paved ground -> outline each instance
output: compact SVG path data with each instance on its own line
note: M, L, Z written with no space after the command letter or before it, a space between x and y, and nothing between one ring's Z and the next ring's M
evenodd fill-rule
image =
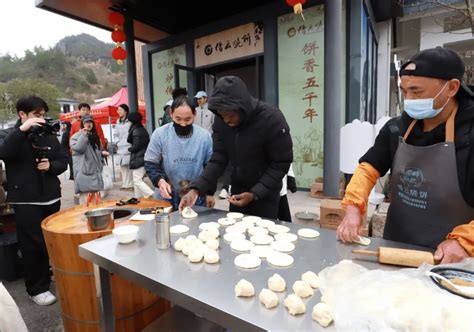
M46 307L39 306L30 301L24 287L23 278L12 282L4 282L5 286L18 305L24 320L30 332L63 331L59 307L57 303ZM288 195L289 202L292 214L302 211L309 211L319 214L319 200L314 198L309 197L308 192L296 192L298 193ZM70 177L66 173L60 176L62 183L62 208L74 207L73 183L67 179ZM133 196L133 191L128 191L120 190L120 182L115 182L113 188L105 199L111 199L116 200ZM224 210L228 210L228 203L224 200L219 200L216 196L216 208ZM53 281L51 288L52 292L55 292ZM302 222L295 219L294 217L294 222Z

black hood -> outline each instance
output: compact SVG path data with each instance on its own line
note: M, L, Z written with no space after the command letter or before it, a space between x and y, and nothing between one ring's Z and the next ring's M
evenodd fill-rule
M216 84L213 92L209 99L208 105L208 109L219 116L218 111L238 111L241 116L241 124L242 124L254 116L257 108L258 100L251 96L244 82L239 77L233 76L226 76L219 79Z

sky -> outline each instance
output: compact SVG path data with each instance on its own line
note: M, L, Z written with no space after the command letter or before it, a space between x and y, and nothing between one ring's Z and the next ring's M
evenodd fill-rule
M13 56L23 57L25 50L34 48L34 46L41 46L46 49L53 46L63 37L85 33L89 34L104 42L112 42L109 31L97 28L39 8L35 8L35 0L0 0L0 55L4 55L8 53Z

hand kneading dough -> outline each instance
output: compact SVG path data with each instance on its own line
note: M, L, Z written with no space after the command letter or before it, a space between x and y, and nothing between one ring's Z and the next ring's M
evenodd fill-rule
M198 215L193 209L189 207L185 207L182 211L181 214L183 218L187 218L188 219L197 217Z
M308 272L303 273L301 277L303 281L307 282L311 287L315 289L320 287L320 281L318 275L311 271L306 271Z
M212 239L208 239L205 244L209 249L216 250L219 248L219 240L211 238Z
M268 289L264 288L263 288L259 295L259 299L262 304L268 309L272 308L277 306L279 302L278 297L274 292Z
M298 281L295 282L292 287L293 290L296 295L302 298L305 298L313 295L314 293L313 289L311 287L308 282L298 280Z
M320 302L313 307L312 316L313 319L318 322L321 326L326 327L331 323L333 319L330 308L327 304Z
M249 297L254 296L255 292L253 285L248 281L244 279L241 279L236 285L234 291L235 289L235 295L239 297Z
M198 247L199 248L195 248L189 252L188 256L188 260L193 263L197 263L201 261L203 258L203 252L202 248Z
M284 279L278 274L274 274L273 276L268 279L268 288L273 291L278 292L284 292L286 288L286 283Z
M301 298L294 294L291 294L287 296L287 297L284 301L284 305L288 310L288 311L291 315L304 314L306 311L306 307Z
M219 256L217 251L215 250L209 249L205 251L204 256L204 261L209 264L214 264L218 262L219 262Z
M180 237L174 244L174 247L176 251L182 251L184 245L186 241L184 238Z

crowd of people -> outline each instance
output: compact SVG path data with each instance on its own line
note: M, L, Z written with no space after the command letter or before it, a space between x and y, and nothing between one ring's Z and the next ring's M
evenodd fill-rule
M8 186L8 201L14 205L18 237L24 263L26 288L33 301L40 305L52 304L57 298L49 291L50 275L48 256L40 225L43 219L60 210L61 191L58 176L69 166L79 201L88 203L90 199L100 199L106 187L103 171L110 152L114 153L115 161L120 168L123 190L133 190L135 199L153 197L169 201L177 211L197 204L213 208L215 203L214 196L219 182L223 183L230 211L292 222L286 192L297 190L292 170L293 148L289 125L280 109L251 96L242 79L227 75L218 80L209 99L205 91L200 91L191 99L184 88L174 89L173 98L165 104L163 120L151 136L143 126L143 119L140 113L123 104L118 107L118 116L111 143L105 138L100 125L94 121L89 104L79 104L79 116L68 123L61 142L46 129L45 115L49 107L39 96L22 97L17 103L18 122L6 135L0 146L0 158L6 163ZM474 255L474 199L472 163L474 154L469 148L474 142L470 134L474 121L474 94L462 81L465 65L455 52L442 47L423 51L413 57L401 70L401 88L405 95L405 113L389 121L381 130L373 147L360 159L360 164L348 186L343 201L346 215L337 231L337 238L344 242L356 241L361 231L361 216L365 213L369 194L377 179L390 169L392 173L392 203L389 213L384 238L437 249L436 258L443 262L455 262ZM411 204L410 195L416 196L418 205ZM439 177L440 167L446 176Z

